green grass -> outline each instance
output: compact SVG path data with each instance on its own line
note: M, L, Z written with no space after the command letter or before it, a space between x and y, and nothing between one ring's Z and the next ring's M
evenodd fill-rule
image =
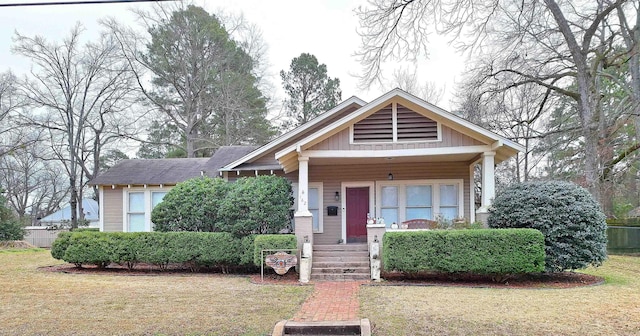
M291 318L312 291L312 286L254 285L244 277L199 274L154 276L130 276L99 274L70 274L42 271L39 267L62 263L51 258L49 251L44 250L0 252L0 335L230 335L269 335L278 320Z
M640 257L628 256L611 256L602 267L588 269L584 272L603 277L606 281L604 285L564 289L504 289L444 287L407 287L363 286L360 292L360 315L372 320L374 335L605 335L640 335L640 323L637 318L640 314Z

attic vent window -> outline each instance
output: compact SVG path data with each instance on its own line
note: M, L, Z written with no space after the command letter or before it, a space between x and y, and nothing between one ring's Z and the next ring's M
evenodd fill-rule
M387 143L398 142L431 141L435 141L439 140L437 122L426 117L408 108L394 102L353 125L353 143L370 143L383 142Z
M353 128L353 136L354 142L389 142L393 141L393 120L392 105L389 105L384 108L355 124Z
M413 141L434 140L438 140L437 124L436 122L417 113L401 105L397 105L397 141Z

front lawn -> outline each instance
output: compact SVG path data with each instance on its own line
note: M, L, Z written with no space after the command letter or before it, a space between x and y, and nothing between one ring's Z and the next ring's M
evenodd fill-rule
M565 289L501 289L446 287L428 287L362 286L360 293L360 316L368 318L372 321L374 335L639 335L640 329L640 257L624 256L610 256L603 266L596 269L590 268L585 272L607 279L604 285Z
M39 270L38 267L62 263L50 257L50 252L45 250L10 252L0 250L0 335L170 335L269 335L278 321L292 317L314 288L307 286L254 285L246 277L202 274L155 276L132 276L84 274L68 274Z

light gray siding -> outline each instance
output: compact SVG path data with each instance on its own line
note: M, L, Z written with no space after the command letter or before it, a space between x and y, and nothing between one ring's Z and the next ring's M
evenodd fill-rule
M122 187L117 187L114 189L106 185L103 190L103 200L99 200L103 203L104 214L100 214L103 216L104 226L103 230L106 232L119 232L123 231L123 191Z

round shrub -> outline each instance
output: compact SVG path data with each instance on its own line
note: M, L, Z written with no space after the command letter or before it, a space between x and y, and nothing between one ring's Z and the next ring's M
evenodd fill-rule
M261 234L278 233L290 224L290 209L293 205L292 188L290 182L284 178L273 175L241 178L234 183L228 195L224 200L220 209L222 218L221 227L222 231L231 233L237 236L244 236L252 234Z
M599 205L593 198L588 191L572 183L556 181L530 182L513 184L498 194L495 199L488 220L488 225L492 228L533 228L541 231L545 237L545 271L550 272L587 268L589 265L598 266L607 258L606 245L607 241L605 216L601 210Z
M190 231L213 232L220 231L219 227L220 217L220 208L222 201L227 195L230 188L230 184L221 179L217 178L202 177L188 180L178 184L165 195L162 202L155 207L152 212L152 221L154 224L154 230L163 232L172 231Z

